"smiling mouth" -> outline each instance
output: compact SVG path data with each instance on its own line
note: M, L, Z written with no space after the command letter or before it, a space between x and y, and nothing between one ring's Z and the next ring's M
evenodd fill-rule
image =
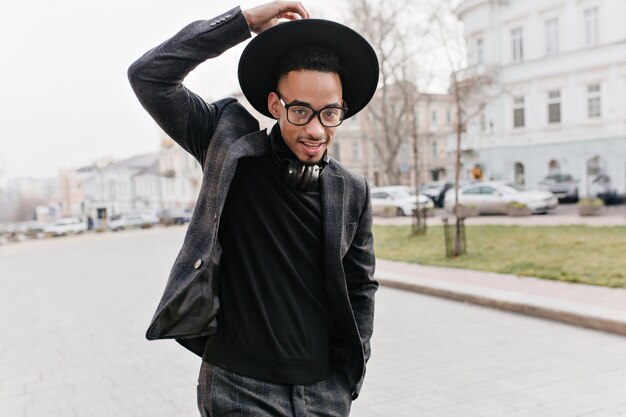
M314 150L318 149L327 142L325 141L320 142L311 143L305 142L299 142L307 148L310 149Z
M306 148L314 150L318 149L323 145L321 144L313 145L307 144L303 144Z

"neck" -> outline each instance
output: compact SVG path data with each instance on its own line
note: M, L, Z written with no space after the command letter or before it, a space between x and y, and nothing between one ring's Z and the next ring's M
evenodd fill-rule
M328 154L328 150L325 150L324 154L318 162L311 164L305 163L299 160L286 144L282 136L278 123L276 123L272 128L269 135L270 144L275 157L281 160L288 159L295 162L296 161L304 165L310 166L313 165L317 165L321 168L325 167L328 163L329 159Z

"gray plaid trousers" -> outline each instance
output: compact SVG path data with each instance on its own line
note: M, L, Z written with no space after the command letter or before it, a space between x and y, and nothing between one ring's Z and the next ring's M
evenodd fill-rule
M286 385L270 383L231 372L203 361L200 372L198 383L198 406L202 417L239 417L243 416L258 417L346 417L350 414L351 401L351 392L348 381L336 372L328 379L317 383L305 385Z

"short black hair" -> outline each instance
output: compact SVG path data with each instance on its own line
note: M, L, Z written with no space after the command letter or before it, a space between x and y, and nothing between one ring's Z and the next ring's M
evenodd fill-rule
M314 45L302 46L290 49L278 60L275 71L275 75L276 87L281 77L292 71L307 70L338 74L343 84L344 78L344 72L337 54L330 49Z

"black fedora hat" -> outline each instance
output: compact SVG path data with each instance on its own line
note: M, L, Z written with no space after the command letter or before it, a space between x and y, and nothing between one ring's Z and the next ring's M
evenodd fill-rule
M244 50L239 61L238 76L241 89L247 99L254 108L264 115L273 118L267 107L267 97L276 87L276 65L280 57L287 51L295 47L311 45L324 47L336 53L343 69L342 79L343 97L349 108L345 118L349 118L364 108L371 99L377 87L379 72L377 56L368 41L352 29L336 22L320 19L301 19L278 24L262 32L250 41Z

